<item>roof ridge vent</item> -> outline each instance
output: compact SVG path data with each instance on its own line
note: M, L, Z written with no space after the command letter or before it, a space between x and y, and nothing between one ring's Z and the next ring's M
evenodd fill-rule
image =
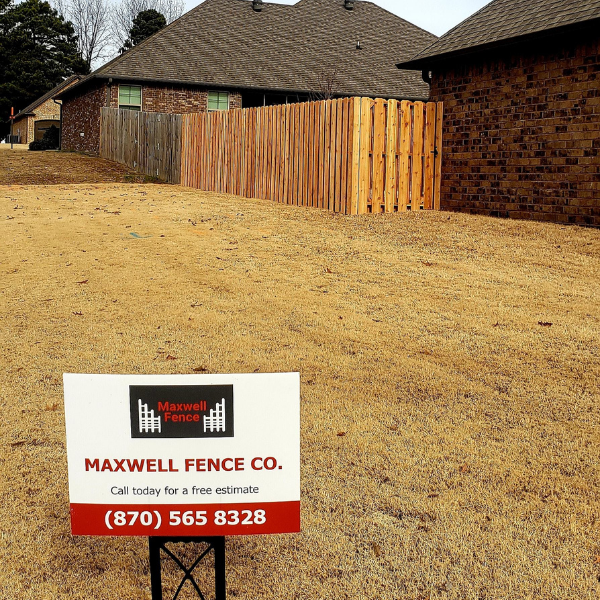
M355 0L344 0L344 5L345 9L349 10L353 10L355 2Z
M252 0L252 6L253 10L258 12L262 11L263 5L263 0Z

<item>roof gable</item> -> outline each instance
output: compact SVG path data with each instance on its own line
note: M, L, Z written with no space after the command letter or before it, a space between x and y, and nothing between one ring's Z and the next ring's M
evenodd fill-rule
M319 77L335 74L335 94L417 98L427 98L429 88L415 73L398 71L394 65L400 58L408 59L420 49L430 44L436 37L370 2L356 1L353 10L344 9L344 0L301 0L295 5L264 3L260 12L253 10L250 0L207 0L158 33L96 71L92 77L184 83L211 86L290 91L315 91Z
M32 113L35 109L48 100L53 98L61 92L81 79L83 77L79 75L71 75L48 92L30 104L18 113L15 117L24 116Z
M449 31L428 47L417 54L409 61L399 63L399 67L411 66L417 68L424 66L434 58L438 59L446 55L475 52L479 48L501 44L517 38L550 32L555 29L584 23L600 18L600 0L494 0Z

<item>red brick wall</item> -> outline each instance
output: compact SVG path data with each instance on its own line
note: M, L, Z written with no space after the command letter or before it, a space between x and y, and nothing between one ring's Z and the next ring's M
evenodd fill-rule
M207 112L208 89L193 89L180 86L165 86L146 84L142 84L142 110L146 112L157 112L179 114ZM241 108L241 94L237 92L229 92L230 108ZM118 108L118 83L111 85L111 107Z
M108 92L106 83L96 88L72 99L68 99L63 102L63 126L62 149L99 153L100 108L108 105L110 96L110 106L118 109L118 83L112 83ZM194 89L181 86L167 86L156 84L142 84L142 110L146 112L155 112L181 114L188 113L207 112L208 89ZM237 92L230 92L230 109L241 107L241 94Z
M500 56L479 57L468 64L434 70L431 88L431 100L444 101L444 128L441 205L443 209L488 215L600 226L600 37L596 34L582 34L576 39L553 38L551 45L538 43L536 47L527 49L516 47Z
M63 100L62 119L61 150L78 151L99 153L100 115L100 108L106 105L107 99L107 87L103 84L98 87L91 89L80 95Z

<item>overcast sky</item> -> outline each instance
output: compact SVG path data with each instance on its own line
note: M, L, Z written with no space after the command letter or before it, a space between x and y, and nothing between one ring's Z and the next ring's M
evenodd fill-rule
M491 0L375 0L375 3L410 22L439 36L446 32L485 5ZM186 11L201 3L196 0L186 0ZM297 0L277 0L277 3L288 4L295 4Z

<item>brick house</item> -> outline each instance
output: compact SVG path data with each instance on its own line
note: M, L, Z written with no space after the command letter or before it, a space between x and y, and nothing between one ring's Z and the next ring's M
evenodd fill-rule
M331 95L337 97L356 95L401 99L426 100L430 91L417 72L396 70L395 64L399 58L407 59L434 41L436 37L370 2L349 0L301 0L295 5L264 3L260 0L207 0L161 31L102 67L62 94L63 102L63 149L98 152L100 108L106 106L154 112L188 113L295 102Z
M408 61L399 63L397 67L422 70L424 79L431 82L431 100L444 102L442 209L488 215L600 226L600 0L494 0Z
M49 127L54 126L60 128L61 121L60 114L60 101L55 101L57 95L62 91L75 84L81 79L81 75L72 75L60 83L47 93L30 104L16 115L13 124L13 135L18 137L19 143L27 144L35 140L39 140L43 137L44 133Z

